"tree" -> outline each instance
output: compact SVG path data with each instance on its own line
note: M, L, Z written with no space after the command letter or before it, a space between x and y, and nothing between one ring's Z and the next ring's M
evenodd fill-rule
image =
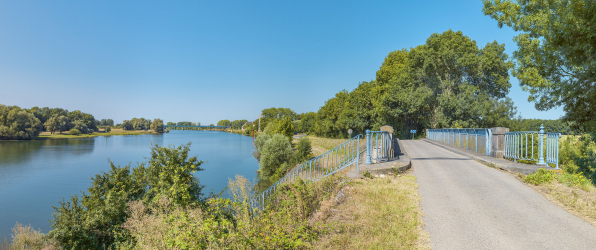
M512 54L517 63L512 73L519 79L522 89L530 93L529 101L535 102L536 110L548 110L562 105L566 113L565 120L574 121L574 128L596 132L596 89L594 85L596 80L596 27L594 23L596 19L596 2L592 1L575 0L529 1L525 0L511 1L492 1L484 0L483 13L498 21L499 28L505 25L520 33L514 39L519 48Z
M22 109L17 106L6 106L0 104L0 139L31 139L38 136L41 131L43 127L40 121L32 114Z
M298 144L296 145L297 153L296 151L298 163L299 162L300 162L311 157L312 155L312 148L310 140L307 138L302 138L298 140Z
M287 166L287 162L290 161L293 155L292 147L290 143L284 135L276 134L271 137L271 139L267 140L259 150L260 154L260 172L262 176L271 180L272 181L278 178L284 174L283 172L287 169L281 166L285 163Z
M78 110L74 110L76 111L69 112L67 116L70 121L75 121L79 120L83 122L87 128L93 131L98 131L96 121L93 115L86 113L84 113ZM73 127L68 127L67 130L71 128ZM73 124L70 126L74 126L74 122Z
M121 126L123 130L133 130L134 128L133 124L128 120L124 120Z
M163 120L157 118L155 119L154 119L150 126L151 126L151 130L152 130L158 133L163 133L164 131L164 127Z
M80 133L84 133L84 134L88 133L92 133L94 131L90 129L89 129L84 121L78 120L77 120L72 123L73 124L73 128L71 129L75 129Z
M284 117L284 118L272 120L267 126L267 127L264 132L270 135L279 134L286 136L290 142L292 141L292 137L294 134L294 127L293 125L290 117Z
M232 123L228 120L220 120L217 124L217 126L230 126L231 124Z

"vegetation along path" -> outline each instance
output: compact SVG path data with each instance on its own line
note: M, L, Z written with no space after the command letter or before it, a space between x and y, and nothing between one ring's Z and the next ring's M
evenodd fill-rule
M562 209L519 181L509 174L486 166L471 159L448 151L422 141L402 141L411 159L415 175L418 179L419 191L422 197L421 207L424 213L425 231L429 233L433 249L593 249L596 242L596 228Z

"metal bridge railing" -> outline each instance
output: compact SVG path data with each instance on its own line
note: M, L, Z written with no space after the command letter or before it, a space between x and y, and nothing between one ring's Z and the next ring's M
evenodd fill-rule
M387 161L388 159L393 157L392 139L392 135L387 131L374 131L366 130L367 138L367 153L366 160L365 164L370 164L382 162Z
M446 129L431 129L427 130L427 139L433 140L480 153L487 155L490 155L491 145L491 128L464 129L448 128Z
M272 199L277 189L284 184L293 182L299 179L314 182L333 174L351 165L356 164L356 171L358 171L358 164L360 152L360 140L363 136L360 134L341 144L321 155L314 158L307 162L302 164L287 174L274 184L257 196L255 201L251 201L251 205L263 209L268 202Z
M529 131L509 132L505 133L505 142L504 157L507 158L512 159L516 162L518 160L535 161L540 165L551 164L555 165L555 169L559 169L558 165L559 155L559 148L558 144L561 133L544 133L544 128L541 124L540 131ZM544 147L544 142L546 139L546 147ZM544 156L546 153L546 159Z

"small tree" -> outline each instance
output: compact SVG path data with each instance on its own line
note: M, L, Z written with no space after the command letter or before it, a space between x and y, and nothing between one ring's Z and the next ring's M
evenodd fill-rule
M275 179L275 175L283 164L289 162L293 155L292 147L290 143L284 135L280 134L276 134L271 137L272 138L264 143L259 151L261 155L260 158L260 171L263 177L273 180Z
M150 126L150 128L154 131L158 133L163 133L164 131L164 125L163 120L157 118L155 119L154 119Z
M297 159L299 162L304 160L310 158L312 154L311 153L312 148L310 140L307 138L301 138L303 139L299 139L297 146L296 144L297 152Z
M68 133L70 135L79 135L81 133L78 129L74 128L72 129L70 129Z

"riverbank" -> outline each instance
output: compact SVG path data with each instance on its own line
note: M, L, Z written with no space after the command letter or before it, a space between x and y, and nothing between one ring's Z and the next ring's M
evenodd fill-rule
M99 136L108 136L131 135L155 134L160 134L150 130L131 130L133 131L127 130L117 129L113 128L111 131L106 134L105 131L94 132L90 134L69 135L67 131L63 132L62 134L58 133L51 134L50 132L43 132L36 138L32 140L60 139L84 138L91 138Z

